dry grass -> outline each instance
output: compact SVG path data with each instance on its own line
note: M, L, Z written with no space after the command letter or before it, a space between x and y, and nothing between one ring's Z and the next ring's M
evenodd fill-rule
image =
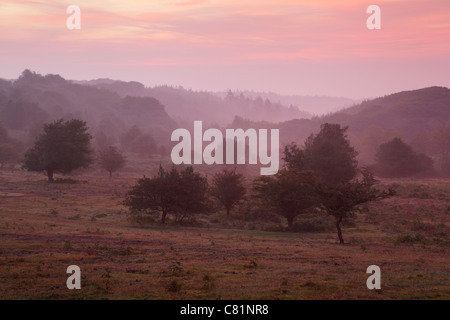
M135 177L117 177L112 179L94 173L73 177L78 183L48 184L42 175L19 172L0 174L0 299L266 299L450 299L449 249L450 185L449 180L411 181L383 181L399 190L399 196L363 208L354 226L344 228L344 236L349 244L339 246L334 232L308 233L266 232L252 229L241 220L233 219L223 222L224 217L218 214L200 217L200 226L162 226L157 223L142 226L131 223L120 203L127 188L135 182ZM366 287L366 268L373 264L380 265L382 272L382 290L369 291ZM66 267L72 264L80 265L82 274L82 290L67 290L66 285Z

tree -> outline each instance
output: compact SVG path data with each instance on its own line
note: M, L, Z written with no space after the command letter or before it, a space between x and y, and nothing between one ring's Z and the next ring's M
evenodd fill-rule
M294 168L298 170L310 170L315 171L322 182L337 184L343 181L349 181L354 178L357 172L357 162L356 157L358 153L355 150L350 144L346 134L348 127L342 127L338 124L332 124L326 123L321 125L321 130L317 135L311 134L306 140L303 148L299 148L296 144L292 144L285 147L283 160L285 161L288 168Z
M244 179L243 175L230 170L225 169L221 172L216 174L213 178L211 191L212 195L225 207L228 217L230 214L230 210L245 196L246 190L244 186Z
M299 171L295 169L282 169L274 176L263 176L256 179L254 183L253 190L256 196L264 205L268 205L278 214L286 218L288 223L288 229L292 228L295 217L306 212L311 208L319 204L315 191L318 180L312 171Z
M285 162L286 167L290 169L302 170L306 168L303 149L302 149L294 143L292 143L284 147L284 157L283 159Z
M394 191L390 189L387 191L381 191L373 187L376 183L372 173L365 169L361 169L362 178L359 180L357 179L353 181L332 185L323 183L318 186L317 193L319 195L321 205L329 215L332 215L335 219L335 223L340 243L344 243L344 239L342 234L341 225L343 219L353 216L356 210L358 205L372 201L380 200L395 195Z
M207 201L208 183L206 177L202 177L199 173L194 172L193 167L189 166L180 172L179 177L179 181L176 189L175 198L175 212L178 223L180 222L186 217L196 213L206 212L207 208Z
M114 146L110 146L110 147L106 149L99 152L98 161L101 167L102 168L109 172L110 177L112 177L112 173L124 167L126 160L125 156L115 147Z
M174 206L175 196L173 190L177 188L178 174L173 167L171 171L167 171L162 167L160 166L158 174L151 178L144 177L138 180L136 185L132 187L127 193L123 204L128 207L132 213L137 212L146 214L150 214L156 211L161 213L161 221L164 225L167 214L168 214L174 211Z
M68 173L80 167L88 167L92 162L92 152L90 148L91 135L87 132L88 130L85 121L74 119L65 122L61 119L52 123L44 125L44 133L39 136L33 147L26 152L24 158L23 167L29 171L46 172L49 182L54 182L53 176L55 172Z
M138 180L137 184L130 189L127 193L123 203L133 212L137 212L146 214L150 214L156 211L161 214L161 223L165 223L168 214L175 214L178 221L181 221L187 216L195 213L202 212L206 209L207 195L206 197L208 187L207 180L198 173L194 172L192 167L188 167L179 173L173 166L171 170L166 171L161 165L158 174L151 178L144 177Z
M375 156L376 160L377 171L380 176L391 177L406 177L421 173L433 172L433 163L432 159L423 154L416 154L411 147L399 138L395 138L379 146Z

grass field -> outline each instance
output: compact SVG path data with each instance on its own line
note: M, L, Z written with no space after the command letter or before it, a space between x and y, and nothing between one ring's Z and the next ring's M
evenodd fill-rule
M196 223L186 226L170 224L164 227L156 222L142 225L130 221L126 210L120 203L127 188L136 182L136 178L115 177L110 180L105 174L93 173L72 177L79 182L47 184L43 175L18 172L0 172L0 299L450 299L450 259L449 250L450 210L450 180L414 180L381 181L397 189L398 196L365 206L353 223L342 228L347 244L339 246L334 230L316 233L267 232L262 230L282 229L284 221L267 223L259 221L247 221L236 217L227 219L222 212L199 216ZM73 264L80 266L82 275L82 290L68 290L66 286L66 268ZM382 290L368 290L366 286L366 268L373 264L381 267Z

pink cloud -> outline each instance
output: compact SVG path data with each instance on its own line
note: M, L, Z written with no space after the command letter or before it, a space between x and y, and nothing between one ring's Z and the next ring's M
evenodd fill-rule
M360 63L377 61L395 65L402 61L411 61L412 65L431 59L442 73L449 69L450 43L450 2L442 0L377 0L382 10L382 30L370 31L365 27L367 3L356 0L334 1L330 0L312 1L239 0L217 1L187 0L183 1L149 1L133 0L124 2L114 1L95 0L82 3L82 30L70 31L65 28L65 2L57 1L38 2L30 1L0 1L0 41L3 60L1 69L10 73L0 76L9 77L33 63L39 72L41 68L54 69L66 65L67 73L96 65L113 67L122 66L149 68L157 66L166 67L216 66L216 74L222 70L221 66L239 65L248 75L249 88L257 75L250 65L273 70L277 65L281 69L288 64L294 68L310 68L305 65L312 62L322 64L322 74ZM191 77L182 72L186 69L180 69L180 76L176 79L182 82L192 81ZM295 88L290 82L281 87ZM234 79L230 74L227 83L232 84ZM295 76L286 76L286 81L292 81ZM98 69L106 74L112 70Z

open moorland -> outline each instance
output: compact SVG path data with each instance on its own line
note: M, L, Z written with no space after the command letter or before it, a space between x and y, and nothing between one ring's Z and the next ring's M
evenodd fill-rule
M319 223L314 214L297 217L295 232L286 232L284 219L267 219L245 216L245 211L237 210L228 219L223 211L199 215L182 225L170 221L164 226L157 221L138 221L131 219L121 203L126 190L137 181L133 175L118 175L110 179L104 173L94 172L68 177L50 185L41 174L2 171L0 176L0 290L2 299L315 299L450 299L450 257L449 253L450 207L450 181L437 179L423 180L382 180L380 184L394 188L398 193L395 197L363 206L356 218L344 224L343 230L346 244L339 245L331 217L330 225ZM77 265L81 268L82 290L68 290L66 286L66 270L69 265ZM374 264L381 267L382 290L368 290L366 268Z

